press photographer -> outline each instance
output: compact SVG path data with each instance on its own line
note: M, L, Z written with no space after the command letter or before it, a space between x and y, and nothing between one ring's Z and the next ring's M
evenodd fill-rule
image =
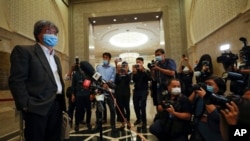
M90 123L91 117L91 106L90 95L90 91L88 88L84 88L81 83L85 81L83 80L89 79L87 75L85 73L80 67L79 62L79 58L76 58L75 62L76 60L75 71L73 72L72 81L72 85L71 83L73 93L72 100L73 102L74 100L76 105L75 114L75 131L78 132L79 130L79 126L80 120L81 122L86 109L86 124L88 129L90 130L92 127Z
M117 113L117 121L121 122L121 124L120 128L124 130L126 123L128 128L130 128L131 127L130 122L130 104L129 106L130 100L130 89L131 73L129 70L128 62L124 61L120 64L116 65L116 71L115 85L116 83L115 93L117 105L116 109Z
M152 82L151 83L151 96L153 99L154 104L156 107L157 111L159 110L161 111L162 109L161 102L164 97L164 95L162 95L162 92L166 90L166 85L168 81L172 78L176 77L176 64L174 60L170 58L166 58L165 54L165 50L161 48L155 50L155 60L148 64L148 68L150 69L151 73Z
M212 76L213 72L212 58L211 57L209 54L203 54L200 58L199 62L198 63L194 69L194 74L196 79L196 83L204 82L208 77Z
M243 45L242 49L239 51L240 57L240 63L239 67L237 62L238 58L238 54L234 54L229 51L225 51L221 56L217 57L217 61L218 63L222 63L225 71L226 71L223 76L223 77L227 82L227 80L231 80L230 85L230 91L234 94L241 95L243 94L243 90L247 87L249 87L249 83L250 65L249 55L250 57L250 47L248 46L247 45L247 39L243 37L242 37L238 40L242 41Z
M209 76L204 82L197 85L194 85L194 92L189 96L189 100L193 103L194 110L192 122L193 128L190 140L193 141L202 141L206 140L207 141L214 140L219 141L223 141L222 135L220 131L220 114L217 108L218 105L214 105L218 103L215 103L215 104L210 101L212 100L207 97L212 94L216 94L218 98L220 94L222 96L223 96L225 91L226 91L226 84L223 78L215 76Z
M170 79L166 85L167 89L166 97L163 100L161 104L162 106L162 110L158 112L158 117L150 127L149 129L152 134L156 136L159 140L160 141L165 141L166 139L170 141L177 141L175 140L188 141L189 121L191 117L191 104L186 96L182 94L181 85L180 80L173 78L174 79Z
M133 125L137 125L141 123L142 121L142 128L145 129L146 129L147 123L146 106L146 102L148 94L148 83L151 79L149 70L148 70L143 66L144 62L144 59L141 57L137 57L136 60L136 65L133 65L132 68L132 79L134 83L133 98L133 103L136 116L137 119L136 120Z

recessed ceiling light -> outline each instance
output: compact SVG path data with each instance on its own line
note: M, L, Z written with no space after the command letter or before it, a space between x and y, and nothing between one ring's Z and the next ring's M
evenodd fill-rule
M112 20L115 22L118 20L114 19Z
M139 18L135 17L134 16L134 20L137 20Z
M94 21L93 19L93 23L96 23L95 19Z
M148 41L148 36L142 33L136 32L122 32L124 33L120 33L115 35L110 38L109 42L113 45L117 47L126 48L132 47L136 47L144 44Z

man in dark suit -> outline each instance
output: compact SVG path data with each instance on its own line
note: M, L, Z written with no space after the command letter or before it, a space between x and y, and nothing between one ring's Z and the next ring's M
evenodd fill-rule
M25 122L25 129L24 133L26 141L59 141L61 132L62 120L62 111L66 111L66 105L64 95L64 84L62 76L62 70L59 58L55 54L53 47L57 44L58 38L57 40L58 29L56 25L49 21L41 20L35 23L33 33L37 43L35 45L23 46L17 45L13 50L10 57L11 65L10 75L9 80L9 86L12 94L14 98L17 110L22 111Z

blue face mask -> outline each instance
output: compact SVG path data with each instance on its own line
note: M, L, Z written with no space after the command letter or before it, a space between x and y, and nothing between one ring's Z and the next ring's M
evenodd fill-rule
M103 60L103 65L108 65L108 60Z
M208 91L212 93L214 93L214 90L212 86L207 85L207 89L206 87L207 91Z
M52 34L43 34L43 41L46 46L53 47L54 47L56 44L57 46L58 40L57 36L56 36Z
M156 56L155 59L157 61L162 61L162 56L158 55L160 56Z

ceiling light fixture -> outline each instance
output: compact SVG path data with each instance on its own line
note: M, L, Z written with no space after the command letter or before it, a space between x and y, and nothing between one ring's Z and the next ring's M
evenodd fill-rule
M125 52L127 53L122 53L118 56L121 58L123 59L121 60L127 61L129 63L135 62L136 58L139 57L139 53L135 52Z
M130 48L139 46L145 44L148 40L148 36L142 33L136 32L122 32L124 33L120 33L115 35L111 37L109 41L110 43L111 44L117 47L126 48Z

